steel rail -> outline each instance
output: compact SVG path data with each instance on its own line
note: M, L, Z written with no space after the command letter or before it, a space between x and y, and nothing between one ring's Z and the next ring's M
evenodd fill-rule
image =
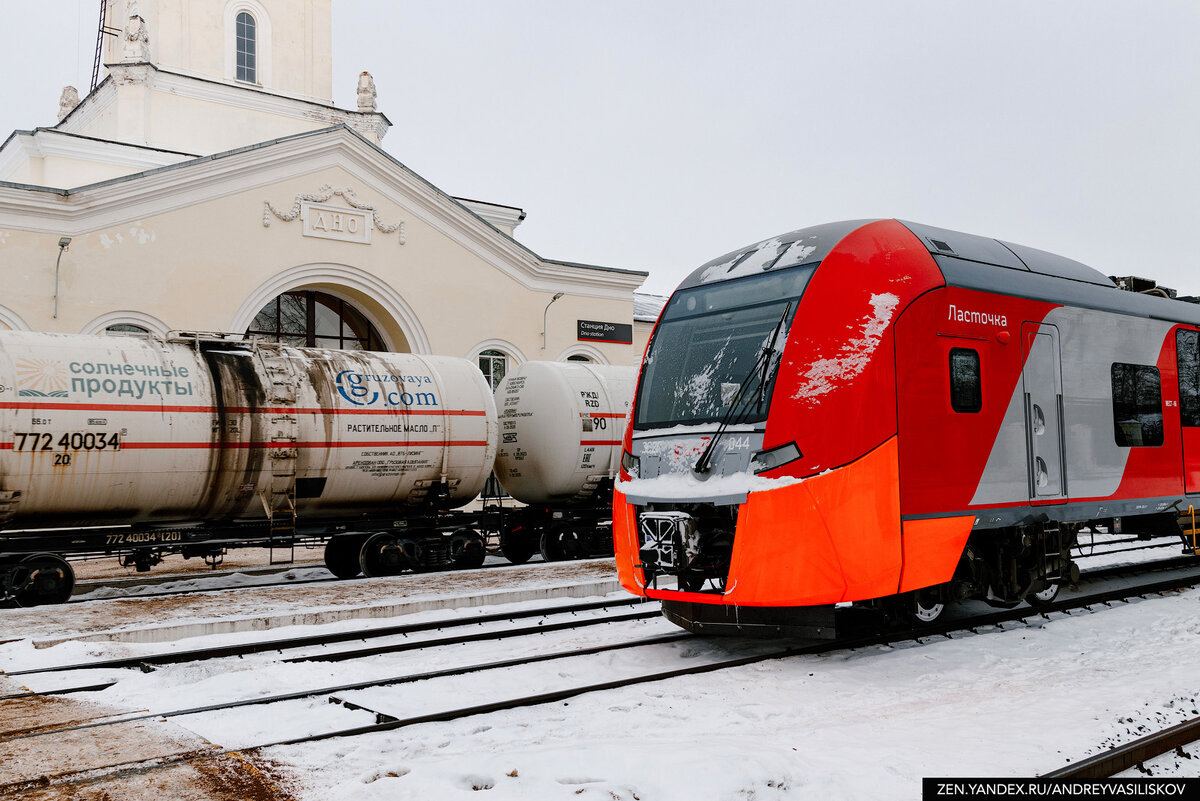
M11 671L0 671L0 676L12 677L31 674L99 669L144 668L151 666L206 660L333 643L362 640L495 622L602 609L648 603L638 596L614 601L610 600L483 615L460 619L450 619L329 633L162 653Z
M1200 740L1200 717L1188 720L1121 745L1115 746L1108 750L1044 774L1042 778L1089 779L1111 777L1140 763Z
M169 766L207 755L253 752L275 747L390 731L429 722L442 722L483 714L568 700L581 695L745 666L762 662L894 643L909 640L918 641L931 636L949 636L953 632L972 631L1037 616L1048 619L1049 614L1080 609L1091 611L1092 606L1136 597L1182 590L1200 584L1200 572L1143 585L1102 592L1051 603L1041 607L1024 607L953 621L928 624L900 631L873 634L842 640L824 641L781 649L777 651L650 673L643 675L399 719L376 711L377 723L243 747L200 753L189 751L134 763L120 763L13 783L0 786L0 796L30 788L96 781L99 771L110 770L103 777L115 777Z
M686 631L664 635L609 644L476 664L454 668L449 668L299 691L294 692L162 712L148 712L18 735L13 737L0 737L0 743L17 740L153 719L162 719L309 698L377 687L390 686L533 664L578 656L584 656L631 648L671 643L696 637Z
M4 695L0 695L0 702L37 697L54 696L85 692L98 692L109 688L115 685L117 681L108 681L95 684L44 691L33 691Z
M235 590L269 588L318 583L352 582L370 578L400 578L439 573L457 572L456 568L448 567L444 569L404 573L396 576L380 577L359 576L349 579L340 579L336 577L301 579L266 583L170 590L95 598L77 597L106 588L117 590L154 586L171 582L226 578L238 575L262 577L285 573L295 569L324 569L322 562L296 563L283 570L264 570L257 568L211 572L179 573L160 576L152 576L140 581L136 579L118 579L122 584L101 580L76 583L73 597L64 603L77 604L116 600L133 600L185 594L196 594ZM513 568L527 565L556 564L560 562L545 562L539 556L537 561L532 560L519 565L512 563L500 563L486 564L469 570L487 570ZM587 560L562 560L562 563ZM591 557L601 559L612 557Z
M513 629L505 629L420 641L407 641L393 644L329 653L320 653L288 658L279 661L287 664L310 662L334 662L443 646L488 641L513 637L576 629L605 623L624 622L661 617L661 611L654 610L546 624Z

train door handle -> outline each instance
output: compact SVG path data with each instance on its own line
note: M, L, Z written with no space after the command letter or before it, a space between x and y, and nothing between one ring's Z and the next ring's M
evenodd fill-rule
M1032 408L1032 426L1034 435L1044 435L1046 428L1044 413L1039 405L1033 403Z

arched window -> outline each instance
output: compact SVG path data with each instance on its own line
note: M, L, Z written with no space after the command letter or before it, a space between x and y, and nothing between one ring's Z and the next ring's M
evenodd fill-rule
M580 354L575 354L568 357L566 361L581 362L589 363L592 361L588 356Z
M236 80L252 83L257 83L257 28L254 16L244 11L237 14L236 21Z
M506 375L508 358L505 354L497 350L485 350L479 353L478 362L480 369L494 392Z
M148 335L151 333L149 329L139 325L122 323L106 326L103 332L107 335Z
M368 319L353 305L327 293L301 290L284 293L276 297L257 314L246 333L247 338L264 339L298 347L314 347L353 350L384 350L383 340Z

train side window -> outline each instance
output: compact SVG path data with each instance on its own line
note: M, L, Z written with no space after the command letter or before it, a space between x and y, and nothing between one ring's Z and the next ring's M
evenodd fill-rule
M962 413L978 413L982 406L982 397L979 353L973 349L959 348L952 348L949 353L950 398L953 410Z
M1185 427L1200 427L1200 331L1181 329L1177 333L1176 340L1181 423Z
M1116 444L1121 447L1158 446L1163 445L1163 419L1161 395L1161 380L1159 370L1151 366L1114 363L1111 369L1114 421Z

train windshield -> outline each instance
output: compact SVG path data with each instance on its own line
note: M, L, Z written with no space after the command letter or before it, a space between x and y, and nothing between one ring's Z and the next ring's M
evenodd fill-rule
M635 408L634 428L644 429L717 422L723 418L739 389L764 401L746 404L732 422L755 423L765 420L779 360L778 355L766 360L760 359L766 346L782 350L801 295L816 268L815 264L680 291L672 298L662 315L646 359Z

